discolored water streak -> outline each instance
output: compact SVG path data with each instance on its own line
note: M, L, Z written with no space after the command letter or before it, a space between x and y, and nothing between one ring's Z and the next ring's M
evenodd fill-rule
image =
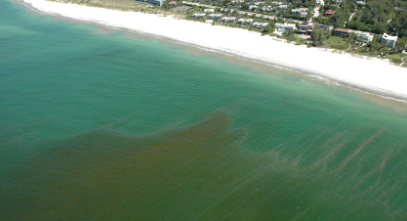
M79 219L92 220L108 220L120 218L143 220L312 220L317 218L323 220L402 220L406 218L406 201L400 202L400 193L405 193L406 180L393 177L386 173L387 164L395 158L401 147L390 147L386 155L379 158L376 166L368 168L362 163L376 154L369 153L384 140L384 130L379 130L369 136L362 138L352 149L349 142L342 140L349 131L332 137L318 137L315 141L323 140L326 151L318 154L318 159L311 162L305 162L299 158L287 158L280 156L279 152L293 148L289 143L266 153L260 154L249 151L241 144L248 132L244 128L229 129L231 120L227 112L220 110L211 113L203 120L195 124L177 129L139 137L127 136L105 131L97 131L46 144L50 152L24 166L24 171L14 175L14 179L2 191L3 199L9 204L1 210L3 219L23 219L28 217L32 220L75 220ZM309 151L305 144L299 155L307 155ZM360 166L355 171L348 170L355 164ZM351 149L347 154L340 154L344 149Z

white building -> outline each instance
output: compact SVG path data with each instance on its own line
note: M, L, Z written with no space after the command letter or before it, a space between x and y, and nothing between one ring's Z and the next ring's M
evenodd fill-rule
M250 10L254 9L258 9L258 6L254 5L250 5L249 8Z
M262 11L271 12L272 10L271 6L270 8L265 6L263 6L262 9Z
M365 5L365 2L363 1L357 1L356 3L360 5Z
M220 20L223 22L227 23L231 23L235 22L236 18L237 17L224 17Z
M209 14L208 17L210 19L219 19L224 15L222 14Z
M322 5L324 5L324 0L316 0L316 3Z
M337 4L338 3L342 3L344 1L342 0L335 0Z
M204 19L206 15L205 13L194 13L192 16L192 18L199 19Z
M238 24L248 25L249 24L253 23L253 19L247 19L241 18L238 20Z
M397 42L398 38L397 36L391 36L385 33L383 35L380 43L383 44L386 42L387 42L386 46L389 47L394 47L396 42Z
M295 24L283 23L285 24L281 23L276 23L275 25L275 29L279 31L294 30L296 29L296 25Z
M359 37L357 38L361 40L359 41L362 41L366 43L371 42L373 40L374 36L367 32L363 32L360 31L356 32L356 35Z
M255 2L254 4L258 6L261 4L264 4L266 2Z
M278 8L287 9L289 7L286 5L282 5L278 6Z
M160 6L164 5L162 4L167 0L140 0L138 1L146 2Z
M214 13L214 9L204 9L204 12L207 13Z
M280 2L273 1L272 4L281 5L284 3Z
M207 23L208 23L212 24L213 22L213 20L209 19L204 21Z
M291 15L297 15L302 17L306 17L308 14L307 10L301 9L292 9L291 11Z
M264 28L270 23L266 22L254 22L252 27L255 28L262 29L260 28Z

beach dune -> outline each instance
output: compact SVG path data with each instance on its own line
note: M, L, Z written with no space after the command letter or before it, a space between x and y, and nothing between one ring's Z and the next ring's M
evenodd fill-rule
M23 0L30 6L42 12L95 23L137 31L167 38L234 55L256 60L260 62L272 64L298 70L308 74L313 74L350 87L384 96L407 101L407 69L395 66L384 60L377 58L370 59L353 57L345 53L341 54L323 51L316 48L309 48L287 43L269 36L263 36L259 33L242 29L219 26L198 22L177 19L172 17L165 17L157 15L133 12L126 12L92 7L39 0Z

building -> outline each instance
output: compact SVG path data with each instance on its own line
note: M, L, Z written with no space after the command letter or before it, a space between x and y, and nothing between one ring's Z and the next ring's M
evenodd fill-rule
M253 19L247 19L241 18L238 20L238 24L246 25L251 24L253 23Z
M172 5L176 5L178 3L175 1L171 1L167 4Z
M365 5L365 2L363 1L357 1L356 3L360 5Z
M236 17L223 17L221 20L222 22L227 23L234 23L236 19Z
M214 9L204 9L204 12L207 13L214 13Z
M341 4L343 1L344 0L335 0L337 4Z
M339 37L349 37L352 32L350 32L352 31L348 29L336 28L334 32L334 36Z
M396 36L391 36L385 33L383 35L380 43L383 44L387 42L386 46L389 47L394 47L398 39L398 37Z
M250 5L249 8L250 10L254 9L258 9L258 6L254 5Z
M371 33L359 31L355 33L357 34L355 35L357 35L359 40L364 42L367 43L372 41L374 37L374 35L369 34Z
M191 17L197 19L204 19L206 15L205 13L194 13L194 15L193 13Z
M326 10L324 14L326 16L331 16L335 14L335 11L331 9L327 10Z
M162 4L167 0L140 0L138 1L146 2L160 6L164 5Z
M266 2L255 2L254 4L258 6L265 3Z
M321 24L320 27L320 29L327 31L328 31L332 30L332 26L328 25Z
M298 31L296 32L303 34L311 34L313 31L313 23L308 22L304 22L300 24L299 27Z
M308 13L306 8L305 10L303 9L292 9L291 11L291 15L299 16L304 17L306 17Z
M286 5L279 5L278 8L283 9L287 9L289 7Z
M275 25L275 29L277 29L279 31L288 31L288 30L292 31L296 29L296 25L295 24L281 23L276 23Z
M324 5L324 1L322 0L316 0L316 3L322 5Z
M267 22L254 22L252 27L254 28L261 29L266 27L269 23Z
M270 7L263 6L261 10L267 12L271 12L272 10L272 8Z
M210 19L219 19L224 15L222 14L209 14L208 17Z
M209 19L204 21L207 22L205 23L209 23L212 24L214 20Z

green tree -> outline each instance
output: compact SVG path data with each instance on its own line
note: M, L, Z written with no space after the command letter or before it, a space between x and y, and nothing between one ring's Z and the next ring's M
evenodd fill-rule
M262 34L263 35L269 34L274 32L275 30L275 25L274 21L270 21L268 25L263 29Z
M407 40L406 38L399 38L395 45L398 51L400 52L404 50L406 48Z
M371 41L369 44L370 51L376 51L383 46L378 42L376 41Z
M243 10L249 10L249 5L246 1L242 3L241 6Z

